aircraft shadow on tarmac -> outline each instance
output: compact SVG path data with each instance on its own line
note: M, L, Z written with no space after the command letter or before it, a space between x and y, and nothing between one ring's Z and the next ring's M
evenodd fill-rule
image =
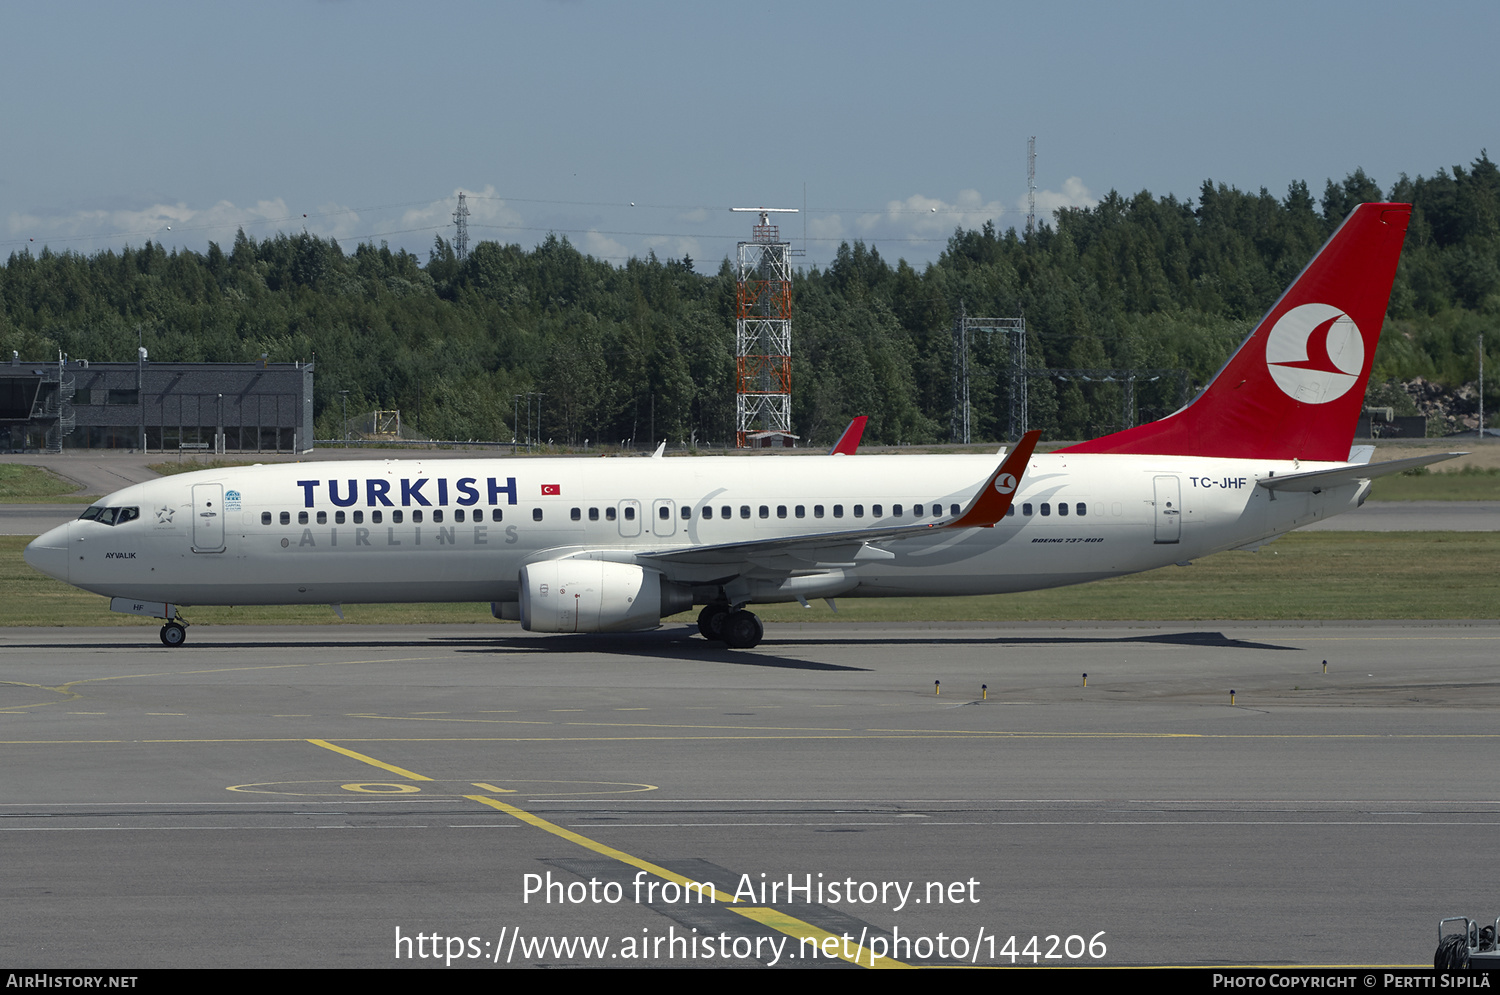
M675 626L646 632L534 636L528 634L344 640L298 640L287 638L284 629L265 641L213 640L212 633L196 632L191 649L263 649L273 646L294 646L300 649L417 648L446 646L462 653L542 656L588 653L779 669L867 672L869 668L798 659L775 652L780 648L831 646L921 646L1112 645L1153 644L1203 649L1296 650L1300 647L1233 638L1216 631L1159 632L1117 636L1064 636L1013 634L998 636L974 636L943 634L875 638L808 637L768 638L755 650L731 650L718 644L707 644L691 626ZM11 649L153 649L147 642L52 642L32 644L10 644Z

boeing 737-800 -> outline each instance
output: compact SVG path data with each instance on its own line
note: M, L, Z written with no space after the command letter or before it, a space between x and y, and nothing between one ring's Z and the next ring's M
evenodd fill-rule
M704 636L737 647L755 646L764 630L747 605L846 597L973 595L1046 588L1143 571L1224 550L1249 547L1362 503L1374 477L1442 459L1446 454L1368 465L1370 451L1350 449L1410 212L1409 204L1363 204L1350 215L1200 395L1166 419L1047 454L1033 454L1037 433L1028 433L1004 460L974 455L459 460L304 463L201 471L139 484L110 495L28 545L25 559L44 573L110 598L113 610L163 618L162 642L178 646L186 637L178 606L370 602L489 601L494 614L542 632L606 632L653 628L666 617L704 605L697 622Z

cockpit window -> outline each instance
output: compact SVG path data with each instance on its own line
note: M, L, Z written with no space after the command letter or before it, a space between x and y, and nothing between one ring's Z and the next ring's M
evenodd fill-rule
M140 512L138 507L108 507L95 505L86 508L80 516L80 520L96 521L102 524L112 526L122 524L140 518Z

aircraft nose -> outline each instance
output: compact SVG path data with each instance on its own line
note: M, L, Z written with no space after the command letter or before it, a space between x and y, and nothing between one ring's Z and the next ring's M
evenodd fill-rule
M31 542L24 551L24 557L27 563L35 569L54 578L68 582L69 554L67 539L70 522L51 530Z

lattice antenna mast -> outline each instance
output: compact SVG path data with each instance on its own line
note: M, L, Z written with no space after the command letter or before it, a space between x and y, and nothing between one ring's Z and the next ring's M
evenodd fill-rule
M1035 177L1035 162L1036 158L1035 149L1036 136L1031 136L1028 141L1028 211L1026 221L1026 234L1028 238L1035 232L1035 194L1036 190Z
M453 215L456 231L455 230L454 247L458 261L462 262L467 257L468 242L467 219L470 213L466 205L466 197L464 192L458 192L458 205Z
M746 448L749 433L760 430L791 434L791 297L790 244L780 238L778 226L769 223L771 213L797 213L797 209L731 208L735 212L758 213L751 241L738 243L738 276L736 302L736 446Z

